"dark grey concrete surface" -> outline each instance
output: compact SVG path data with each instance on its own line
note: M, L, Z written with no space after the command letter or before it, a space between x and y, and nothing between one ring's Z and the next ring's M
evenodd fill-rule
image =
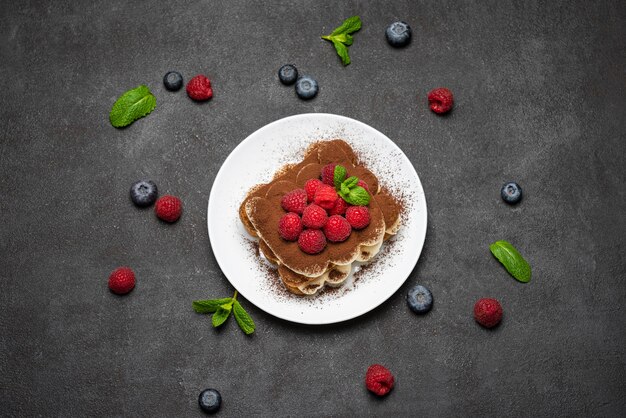
M270 3L233 1L151 2L3 2L0 18L0 204L1 222L0 315L0 414L7 416L202 416L196 402L201 389L215 386L224 397L221 416L622 416L626 413L625 222L626 7L624 2L288 1ZM421 259L404 286L382 306L359 319L331 326L300 326L274 318L242 300L258 325L252 338L243 335L232 320L216 332L207 317L191 312L192 299L229 296L234 291L214 260L206 229L206 207L214 176L231 150L250 133L275 119L304 112L329 112L356 118L384 132L405 151L421 176L429 206L428 234ZM151 212L132 207L127 194L130 183L145 176L158 182L161 192L181 196L186 210L178 224L164 225ZM119 94L145 82L157 96L158 106L152 114L121 131L111 127L107 114ZM165 92L160 79L173 68L187 77L203 72L212 79L216 96L207 104L192 103L183 92ZM525 285L510 278L488 251L488 243L503 238L517 246L533 266L533 281ZM365 22L349 52L354 63L343 69L331 45L318 38L355 13ZM290 62L317 78L321 87L318 98L304 103L276 80L278 66ZM366 392L363 381L366 368L375 361L388 366L396 376L397 387L381 401ZM506 315L500 327L488 332L472 320L473 303L484 295L501 299ZM425 317L412 316L403 299L408 287L419 282L433 289L436 307ZM119 265L130 265L139 277L136 289L124 298L109 293L106 283L109 272ZM450 116L438 117L427 109L425 93L438 85L452 89L457 104ZM396 18L413 26L413 43L398 51L385 44L384 28ZM523 203L513 209L499 199L500 185L514 178L526 191Z

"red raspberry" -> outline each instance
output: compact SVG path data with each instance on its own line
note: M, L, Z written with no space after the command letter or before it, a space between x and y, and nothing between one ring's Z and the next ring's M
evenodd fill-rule
M331 215L344 215L349 205L341 198L337 198L337 199L333 208L329 209L328 214Z
M178 220L181 215L182 211L182 203L180 199L174 196L168 195L164 195L157 200L155 207L155 212L158 218L162 220L167 222L172 223Z
M284 239L288 241L296 241L302 231L303 227L300 217L295 213L291 212L282 216L279 222L278 228L279 230L279 235Z
M135 284L135 277L134 273L130 268L126 267L119 267L112 272L109 277L108 286L111 291L119 295L123 295L128 293L134 288Z
M347 208L345 216L347 221L355 230L359 230L364 228L368 226L370 222L370 216L369 209L365 206L351 206Z
M319 253L325 249L326 245L326 238L321 230L313 229L303 230L298 239L298 245L302 251L308 254L315 254Z
M334 175L335 167L338 165L335 163L331 163L322 168L322 182L327 185L334 186Z
M346 219L339 215L333 215L328 218L329 219L324 227L324 232L328 240L332 242L342 242L346 240L350 235L352 230L350 225Z
M476 321L483 326L487 328L492 328L499 324L501 320L503 312L501 305L496 299L488 298L482 298L475 303L474 310L474 316Z
M325 210L319 206L314 204L311 204L304 209L302 217L302 222L305 227L315 229L320 229L327 223L328 216Z
M369 192L370 192L369 187L365 181L359 179L357 183L357 186L363 187L363 188Z
M304 209L307 205L307 196L306 192L302 189L296 189L284 195L281 201L281 205L284 210L288 212L294 212L301 215Z
M322 183L319 179L309 179L305 184L304 188L307 194L307 199L309 203L313 202L315 194L318 188Z
M445 88L437 88L432 90L428 94L428 98L430 109L434 112L438 114L443 114L448 112L452 109L454 101L452 93L449 89Z
M315 194L314 199L314 203L323 208L328 210L333 208L335 204L338 197L334 187L325 184L321 184L318 188Z
M213 95L213 93L210 80L206 76L202 75L196 75L187 83L186 89L188 96L192 99L198 101L205 101L211 99Z
M369 367L366 373L366 378L365 380L367 389L375 394L379 396L384 396L390 392L394 385L394 377L388 369L379 364L374 364Z

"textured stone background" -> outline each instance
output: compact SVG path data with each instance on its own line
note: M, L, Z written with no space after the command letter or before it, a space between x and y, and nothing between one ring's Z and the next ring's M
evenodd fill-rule
M626 7L624 2L402 1L380 2L287 1L267 3L219 0L183 2L4 2L0 19L0 214L0 412L7 416L201 416L196 397L204 387L218 387L224 398L222 416L351 416L355 415L484 416L622 416L626 413L625 214ZM206 229L206 207L214 176L231 150L250 133L275 119L304 112L329 112L356 118L389 135L411 159L423 183L429 206L428 234L422 258L404 286L380 308L351 322L323 327L300 326L275 319L243 301L259 326L253 338L244 337L232 319L219 332L211 328L208 318L191 312L192 299L227 296L233 291L213 257ZM176 225L166 225L130 204L126 190L134 179L152 177L162 191L182 196L186 212ZM158 107L152 114L121 131L110 127L108 113L118 94L145 82L158 98ZM207 104L192 103L184 93L165 92L160 79L171 68L187 77L204 72L213 80L215 98ZM533 281L525 285L510 278L488 251L489 242L505 238L517 246L533 266ZM331 45L318 38L355 13L365 22L350 50L353 64L343 69ZM315 101L302 102L276 79L277 68L288 61L317 78L322 89ZM384 401L369 395L363 385L364 370L377 361L394 371L398 385ZM487 295L502 300L506 317L499 328L488 332L475 324L470 313L476 299ZM426 317L412 316L403 300L408 287L419 282L433 289L436 308ZM138 276L138 286L128 297L114 297L105 286L109 272L119 265L132 265ZM456 94L456 107L448 117L430 113L424 100L428 89L446 85ZM387 46L383 29L395 19L404 19L413 26L413 43L400 51ZM524 187L525 199L517 208L508 207L499 199L500 184L514 178Z

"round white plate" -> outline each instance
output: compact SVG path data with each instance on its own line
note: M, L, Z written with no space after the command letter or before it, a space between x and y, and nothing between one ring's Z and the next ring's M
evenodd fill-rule
M425 197L420 180L412 164L403 152L386 135L363 123L346 117L330 114L301 114L278 120L263 127L250 135L235 148L225 161L217 174L209 197L207 221L210 240L215 257L225 275L234 287L249 301L267 313L286 320L306 324L330 324L355 318L375 308L388 299L404 283L416 264L423 247L427 225L427 211ZM382 186L388 188L394 195L402 198L404 210L401 229L394 238L384 243L380 253L368 264L355 267L349 278L342 287L307 297L293 295L285 290L276 273L264 259L259 256L255 239L247 234L238 216L238 209L250 188L257 184L269 182L276 171L287 163L300 161L308 145L316 141L340 138L351 144L363 163L377 176Z

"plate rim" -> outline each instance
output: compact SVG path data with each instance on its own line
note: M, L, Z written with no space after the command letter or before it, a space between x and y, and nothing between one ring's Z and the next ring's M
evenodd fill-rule
M251 133L235 147L221 164L212 184L207 206L207 227L211 250L222 273L231 285L247 300L265 313L285 321L307 325L327 325L350 321L376 309L392 297L408 279L418 262L423 250L427 233L428 221L428 209L425 192L419 176L412 162L400 147L386 135L375 128L358 120L346 116L329 113L301 113L280 118L262 126ZM423 226L423 231L418 241L419 247L407 275L389 294L374 305L356 311L350 315L327 321L308 321L304 318L297 318L287 317L283 314L269 311L255 303L243 293L239 291L225 272L221 262L213 246L214 238L210 221L214 212L215 200L214 196L215 186L221 179L225 172L223 168L233 159L239 149L243 147L255 137L264 131L270 129L275 125L298 119L304 119L310 117L318 117L334 119L349 123L355 123L367 129L372 129L388 141L395 150L400 152L402 158L408 163L415 173L424 207Z

